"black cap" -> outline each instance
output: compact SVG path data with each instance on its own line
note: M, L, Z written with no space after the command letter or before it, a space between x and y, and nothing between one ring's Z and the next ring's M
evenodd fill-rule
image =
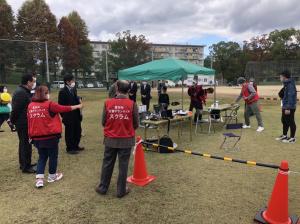
M284 76L286 78L291 78L291 74L289 70L285 70L281 72L280 75Z
M239 77L237 80L237 84L242 84L246 82L246 79L243 77Z

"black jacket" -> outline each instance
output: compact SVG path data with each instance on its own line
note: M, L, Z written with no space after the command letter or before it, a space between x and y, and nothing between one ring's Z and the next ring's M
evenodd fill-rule
M142 96L142 98L150 100L151 98L151 86L148 84L147 83L145 88L143 84L141 84L141 95L143 95L147 96L145 97Z
M59 91L58 102L61 105L67 105L69 106L76 105L80 104L79 98L77 95L77 91L74 87L74 89L72 89L72 94L71 92L66 85L64 88ZM82 120L82 116L79 109L66 113L61 113L63 123L66 124L67 124L78 121L80 122Z
M136 82L130 82L130 88L129 93L132 94L136 95L138 88L137 83ZM131 84L133 83L133 85Z
M30 90L25 87L21 85L16 90L13 95L12 102L12 107L11 118L10 118L12 123L16 125L18 127L26 127L27 125L27 110L28 106L31 101L31 94Z

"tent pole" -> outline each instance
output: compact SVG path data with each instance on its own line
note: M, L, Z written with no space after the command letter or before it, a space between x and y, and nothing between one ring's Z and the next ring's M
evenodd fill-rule
M183 98L184 90L184 86L183 77L182 80L182 111L183 109Z
M216 81L214 76L214 106L216 106Z

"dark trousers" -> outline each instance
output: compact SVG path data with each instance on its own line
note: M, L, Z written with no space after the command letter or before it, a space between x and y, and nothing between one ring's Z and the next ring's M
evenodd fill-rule
M198 121L196 120L201 121L202 119L202 115L203 107L202 103L201 103L197 101L192 101L191 100L190 105L189 111L193 111L194 107L196 111L196 113L194 115L194 123L195 123Z
M149 111L150 101L150 99L144 98L141 99L143 105L146 105L147 109L147 111Z
M82 131L81 126L81 122L76 120L65 124L65 140L67 148L66 150L69 151L74 151L78 149L80 143L81 137L81 133Z
M189 111L193 111L194 107L192 101L190 102Z
M295 115L295 109L291 109L290 112L290 114L288 115L285 114L285 110L283 108L282 112L282 116L281 119L283 126L283 135L287 136L288 131L290 128L290 137L293 138L295 137L296 131L296 125L294 117Z
M4 122L8 120L9 120L9 114L8 113L6 114L0 114L0 128Z
M24 170L23 171L29 168L30 168L31 164L32 148L31 144L29 143L28 130L27 126L23 127L17 127L17 131L19 140L19 159L20 169Z
M49 157L49 174L56 174L57 169L58 151L58 143L55 147L51 148L38 148L39 157L37 165L37 174L44 174L46 165L48 159Z
M131 96L129 94L129 99L130 99L135 102L136 102L136 94L135 94Z
M118 155L119 163L119 172L117 184L117 195L124 195L126 191L126 183L128 168L129 161L131 152L131 148L111 148L106 146L105 149L102 167L100 186L99 186L102 192L106 192L108 190L110 183L113 171L116 158Z

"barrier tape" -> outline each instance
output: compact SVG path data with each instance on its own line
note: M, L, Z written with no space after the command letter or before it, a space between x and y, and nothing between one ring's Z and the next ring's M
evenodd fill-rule
M260 97L261 100L276 101L280 101L282 99L275 97ZM299 99L296 100L299 101Z
M155 147L163 147L168 149L168 150L181 152L186 154L199 156L213 159L226 161L243 164L254 166L266 167L267 168L279 169L280 167L280 166L272 164L259 163L259 162L236 159L228 157L222 157L205 153L195 152L188 150L175 149L174 147L167 147L162 145L146 142L143 141L142 144L146 145L147 148L149 145Z

